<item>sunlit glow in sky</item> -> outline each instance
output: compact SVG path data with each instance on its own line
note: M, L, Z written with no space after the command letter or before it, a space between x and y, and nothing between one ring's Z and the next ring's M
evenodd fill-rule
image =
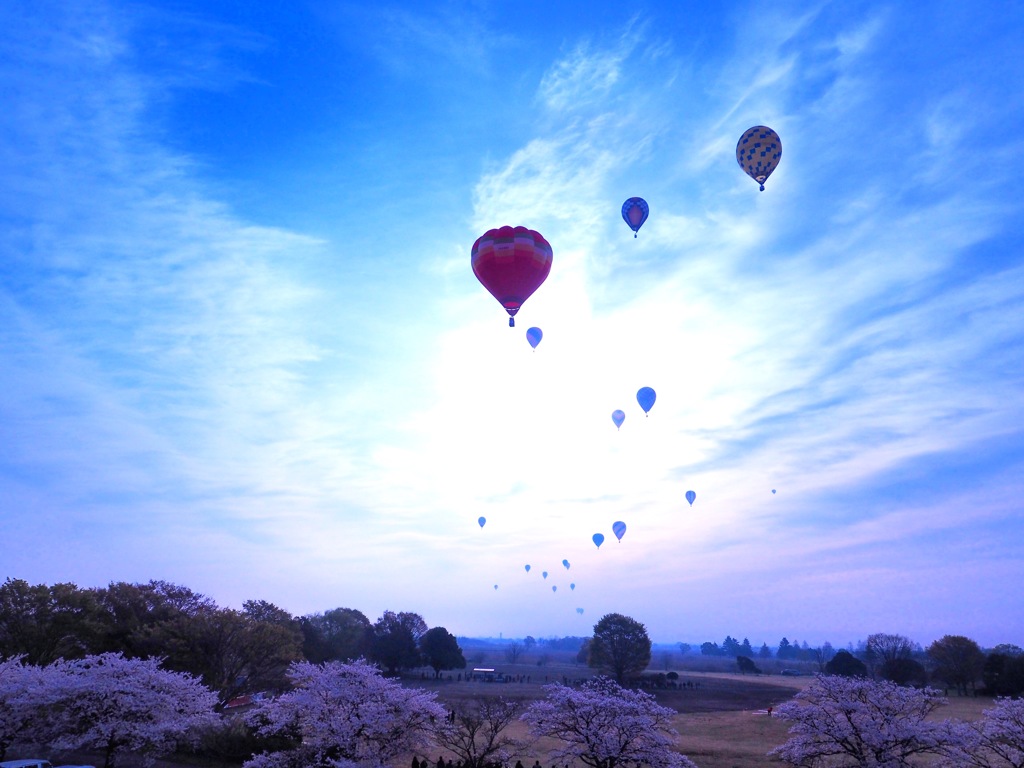
M925 645L946 634L1024 645L1024 197L1019 176L1024 148L1024 8L1011 4L791 3L485 3L26 2L0 5L0 579L92 586L159 579L186 585L228 607L263 598L299 615L344 605L375 619L385 610L413 611L461 636L585 635L604 612L622 612L645 623L654 641L792 640L845 645L875 632L899 633ZM555 252L551 275L517 315L516 329L470 271L470 246L487 228L522 224L543 233ZM750 126L769 125L781 135L784 157L762 193L735 163L736 139ZM619 210L627 197L644 196L651 215L635 239ZM635 399L645 385L658 393L646 417ZM524 337L531 325L545 334L535 351Z

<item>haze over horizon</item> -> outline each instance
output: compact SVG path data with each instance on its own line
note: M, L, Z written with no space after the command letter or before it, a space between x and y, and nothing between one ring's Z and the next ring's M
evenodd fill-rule
M184 585L228 607L263 598L297 615L351 606L374 621L384 610L413 611L463 637L586 635L605 612L642 620L655 642L796 639L842 647L877 631L904 635L923 645L950 633L990 646L1024 641L1024 263L1019 159L1024 153L1024 6L935 2L926 13L899 2L703 3L521 2L248 3L13 0L0 11L0 578L95 587L156 579ZM516 327L470 271L470 246L486 229L523 224L542 233L555 253L550 276L516 316ZM762 193L735 163L736 139L752 125L769 125L782 137L783 159ZM645 197L651 214L635 239L619 211L628 196ZM658 393L646 417L635 399L645 385ZM535 351L524 338L531 325L545 334Z

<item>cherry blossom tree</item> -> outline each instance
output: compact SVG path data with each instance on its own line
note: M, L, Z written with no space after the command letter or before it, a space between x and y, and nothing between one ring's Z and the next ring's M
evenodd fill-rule
M983 711L983 717L974 722L948 721L944 722L943 764L951 768L1024 768L1024 699L997 698L994 708Z
M159 659L126 659L118 653L107 653L70 661L59 661L52 665L50 683L54 688L57 699L53 709L53 729L49 745L56 750L96 750L104 755L106 768L112 768L120 758L129 755L150 764L158 757L167 754L189 738L194 730L215 721L216 696L197 679L190 675L161 669Z
M248 720L260 736L289 736L294 743L290 748L274 752L265 752L244 763L246 768L343 768L347 766L382 768L400 756L419 751L428 746L431 727L444 719L446 711L436 702L434 693L403 688L399 683L384 678L375 666L361 660L351 663L329 662L319 665L299 661L292 665L288 674L296 688L252 712Z
M983 723L984 745L997 759L992 763L1009 765L1015 768L1024 768L1024 699L998 698L994 708L984 712Z
M615 768L620 765L641 765L651 768L696 768L692 762L674 749L674 738L677 734L670 722L676 711L657 704L653 696L641 691L624 689L608 678L598 677L575 689L556 683L545 687L546 697L530 705L522 717L535 737L545 736L561 740L565 745L551 751L553 762L563 763L577 760L592 768Z
M942 730L937 723L926 721L926 717L947 701L934 689L910 689L892 683L840 676L818 676L814 683L775 710L777 716L792 723L787 741L769 753L790 765L806 768L828 767L833 768L895 768L912 765L911 758L922 755L939 753L943 740Z
M8 749L14 744L38 744L46 741L46 726L50 707L56 700L56 689L49 682L52 676L50 668L24 664L24 656L0 660L0 759L4 758Z
M458 702L452 705L449 716L436 727L434 736L437 743L454 754L465 768L483 768L496 762L506 766L510 759L522 746L504 731L520 714L522 705L520 701L489 697L474 701Z

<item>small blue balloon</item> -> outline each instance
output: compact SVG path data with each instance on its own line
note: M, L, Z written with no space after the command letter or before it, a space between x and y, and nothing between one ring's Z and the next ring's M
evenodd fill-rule
M612 526L613 532L621 544L621 540L626 531L626 524L620 521L616 521Z
M531 565L530 564L526 564L525 566L525 570L528 574L531 569Z
M604 542L605 538L603 534L599 533L595 533L592 538L593 541L599 549L601 545Z
M656 397L655 391L649 387L644 387L637 391L637 401L646 414L648 413L655 403Z
M482 516L478 518L478 523L481 528L484 527L484 526L486 522L486 518Z
M577 613L581 615L584 613L584 609L581 607L580 607L576 609Z
M548 572L546 571L545 571L543 573L542 571L542 576L545 580L548 576Z
M543 333L541 329L537 327L530 327L526 333L526 337L532 348L536 349L543 337Z
M552 586L552 591L555 592L557 592L557 586L555 585Z
M568 560L567 559L563 559L562 563L563 565L567 570L570 569L570 564Z
M772 489L772 493L775 494L776 494L776 489Z
M634 232L634 238L640 228L647 219L649 214L649 207L647 203L643 198L637 197L631 197L625 201L621 209L622 217L627 224Z
M686 499L692 507L695 500L696 496L695 492L691 490L688 490L685 495Z
M575 583L571 583L570 585L570 589L573 590L575 589Z
M620 428L625 418L625 413L621 410L615 410L612 414L612 419L615 424L617 428Z
M498 585L496 583L494 586L495 591L496 590L498 589Z

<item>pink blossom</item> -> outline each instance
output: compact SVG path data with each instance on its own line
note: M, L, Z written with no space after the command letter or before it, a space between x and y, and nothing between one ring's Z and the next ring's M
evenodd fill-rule
M775 710L776 715L792 723L787 741L769 753L791 765L806 768L821 766L837 767L894 768L911 765L910 759L920 755L939 753L943 735L938 723L926 721L926 717L946 701L936 690L906 688L891 683L839 676L819 676L809 687Z
M57 700L54 712L54 730L50 747L59 750L96 750L104 753L108 768L125 754L150 763L157 757L169 753L194 729L215 721L216 695L193 676L161 669L159 659L127 659L113 652L71 661L59 661L51 666L49 682L54 686Z
M577 760L592 768L614 768L620 764L641 765L651 768L695 768L694 763L674 749L676 732L670 723L676 711L659 705L653 697L645 692L625 689L608 678L596 678L577 689L557 684L546 686L546 698L531 704L521 719L528 723L533 736L545 736L561 740L565 745L551 751L551 757L557 764Z
M245 768L283 768L294 766L345 768L352 766L382 768L401 755L419 751L427 746L430 726L444 719L445 710L435 702L435 694L406 688L381 676L377 668L363 661L351 663L330 662L320 665L304 662L293 663L288 673L296 689L262 705L250 715L249 721L261 735L292 735L300 742L291 749L258 755L245 763Z
M4 758L9 747L16 743L28 745L43 743L46 739L45 729L47 712L56 700L57 690L50 682L52 674L50 669L23 663L23 656L0 660L0 759Z

